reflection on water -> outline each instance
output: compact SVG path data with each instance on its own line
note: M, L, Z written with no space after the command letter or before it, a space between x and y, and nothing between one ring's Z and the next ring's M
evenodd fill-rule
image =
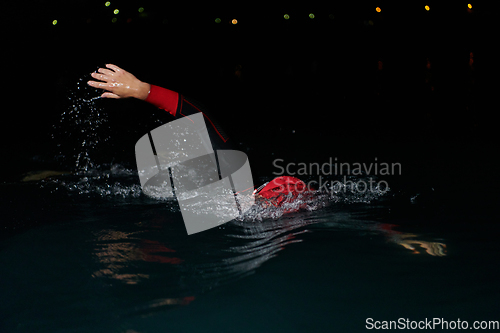
M416 249L415 245L419 246L424 249L427 254L434 256L446 256L446 244L439 242L435 242L416 239L416 238L420 237L416 234L404 232L393 230L399 226L391 224L385 223L381 223L376 227L387 236L388 240L404 247L410 250L415 254L422 253Z
M164 217L158 216L148 222L137 223L133 231L122 230L119 225L112 228L93 231L91 240L93 260L99 266L92 274L92 279L107 281L106 284L115 284L141 287L137 289L127 289L128 297L141 299L130 309L125 310L131 314L147 314L148 312L175 305L186 305L195 300L197 296L203 293L237 281L254 273L264 263L275 257L290 244L304 242L303 234L320 232L326 228L330 230L350 230L366 232L371 235L384 235L387 241L402 246L400 255L405 254L403 247L415 253L439 257L446 256L446 246L442 240L438 242L420 237L416 234L396 230L398 226L363 218L357 218L353 214L330 207L319 211L294 213L285 215L278 219L265 219L261 221L232 221L219 228L194 237L180 236L185 232L182 225L173 233L168 215ZM130 229L129 225L122 229Z
M413 239L410 239L418 236L417 235L411 234L401 234L397 243L403 246L408 249L413 251L413 253L419 253L413 245L418 245L422 247L429 254L433 256L445 256L446 244L438 242L431 242Z
M318 192L314 197L296 201L282 207L255 205L243 217L196 237L189 238L186 234L179 211L172 202L149 200L156 205L154 218L117 224L110 228L98 228L92 231L92 237L86 241L92 245L92 255L98 266L92 273L92 278L105 281L114 281L127 285L135 285L155 283L166 284L168 288L161 286L162 290L169 295L165 304L183 304L185 298L253 273L258 267L275 256L289 244L303 242L302 235L311 231L308 226L321 225L330 229L359 230L384 235L387 240L414 252L436 256L446 256L446 244L424 239L413 233L404 232L392 224L377 222L370 218L361 218L338 209L336 204L370 203L385 196L385 192L372 192L360 193L343 191L333 196ZM121 184L124 190L120 192L126 200L140 201L141 193L128 190L137 186L133 171L115 167L110 171L92 171L82 174L61 177L42 182L43 188L50 190L54 187L67 189L66 195L72 196L76 193L81 201L91 192L106 205L112 204L116 196L107 194L110 185ZM303 208L301 212L285 213L289 209ZM167 276L169 281L159 281Z
M378 202L383 206L384 193L363 193L343 192L330 196L321 194L298 205L306 204L306 208L299 212L285 213L286 205L282 209L272 206L254 207L247 216L199 234L187 236L180 211L173 202L149 199L134 190L137 180L131 171L116 166L109 170L91 170L70 175L63 175L36 183L21 183L27 188L33 189L56 203L50 217L55 220L59 211L66 212L63 224L55 224L23 234L0 253L0 262L11 270L2 275L6 285L10 284L15 286L5 299L20 299L33 305L26 307L13 306L8 300L3 306L13 318L8 325L39 312L41 319L25 326L25 331L33 331L35 326L44 324L50 332L56 323L44 318L65 317L67 326L79 326L83 320L80 313L85 313L85 323L108 321L114 318L128 318L148 315L174 307L185 306L195 302L207 292L229 286L259 271L264 263L279 260L278 255L292 244L309 247L324 231L353 231L366 242L376 246L381 244L364 235L382 235L387 241L401 246L394 246L397 255L410 262L412 253L421 253L421 256L441 258L446 254L446 241L431 239L415 232L406 232L394 225L380 222L371 208ZM117 184L122 190L116 193L111 190ZM381 256L387 252L373 250ZM57 201L62 196L68 200ZM331 265L327 261L319 265Z

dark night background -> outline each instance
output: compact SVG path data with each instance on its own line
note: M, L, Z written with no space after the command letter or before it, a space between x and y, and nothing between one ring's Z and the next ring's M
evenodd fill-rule
M253 3L210 4L203 3L113 0L108 8L103 1L33 1L5 4L2 15L4 55L4 116L3 149L10 162L3 165L10 172L47 167L34 162L49 163L54 141L50 139L52 127L67 108L67 93L79 79L107 63L113 63L133 73L141 80L163 86L199 100L211 110L236 142L243 142L257 158L265 150L303 152L305 157L323 161L319 156L336 156L355 159L378 157L403 162L406 175L428 173L418 179L445 181L452 185L459 179L468 179L474 187L478 178L490 184L496 177L496 97L497 91L496 6L476 2L469 11L466 3L443 4L412 1L396 4L368 1L359 2ZM136 124L152 115L162 118L164 114L139 101L130 100L110 101L100 101L111 119L109 130L112 140L100 148L109 160L122 152L133 162L133 145L145 130ZM121 10L117 16L112 13L115 7ZM229 23L234 17L239 21L236 25Z

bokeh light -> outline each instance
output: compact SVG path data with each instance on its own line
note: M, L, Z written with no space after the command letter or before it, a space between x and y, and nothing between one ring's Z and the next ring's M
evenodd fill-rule
M148 16L146 12L145 13L145 8L141 6L136 8L139 14L138 16L143 18ZM239 23L238 19L234 18L229 20L229 24L235 25ZM290 13L283 13L283 20L290 20ZM311 19L315 19L316 17L315 13L310 12L312 13L308 13L308 17ZM473 5L470 3L467 4L469 14L472 13L472 9ZM116 8L112 10L114 15L118 15L120 13L120 9ZM219 24L223 21L220 17L215 17L215 23ZM375 10L377 13L381 13L382 11L381 7L377 6L376 5ZM364 21L365 25L374 25L374 21ZM104 4L107 8L111 6L111 1L105 1ZM430 12L430 5L425 5L424 7L427 12ZM331 21L334 19L334 15L329 13L328 17ZM53 20L52 23L54 26L58 24L58 20ZM324 17L321 15L327 15L324 13L320 13L321 17ZM89 23L91 19L87 19L87 23ZM116 23L116 20L112 21ZM122 13L121 15L126 15ZM50 20L47 21L50 22Z

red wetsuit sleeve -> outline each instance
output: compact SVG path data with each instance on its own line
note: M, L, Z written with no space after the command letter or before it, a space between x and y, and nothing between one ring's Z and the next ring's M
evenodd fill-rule
M174 116L176 115L177 108L179 97L179 93L157 86L150 84L150 91L145 101L152 104L161 109L165 110Z

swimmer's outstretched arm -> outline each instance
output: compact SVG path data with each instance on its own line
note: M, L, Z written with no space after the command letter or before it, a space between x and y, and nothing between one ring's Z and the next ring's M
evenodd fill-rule
M143 82L130 73L113 64L106 64L106 68L99 68L97 72L92 73L91 76L98 81L88 81L88 85L105 90L101 97L118 99L131 97L143 100L169 112L174 116L176 115L179 93L157 86Z

